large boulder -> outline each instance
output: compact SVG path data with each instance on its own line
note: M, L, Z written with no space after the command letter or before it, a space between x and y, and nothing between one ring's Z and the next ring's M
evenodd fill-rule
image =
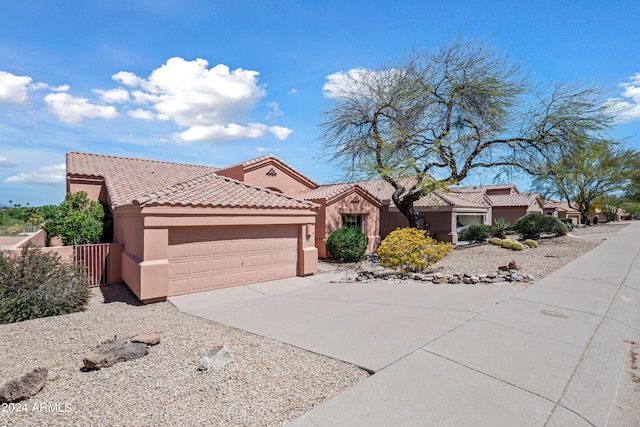
M38 367L26 373L20 377L7 382L0 387L0 403L11 403L20 401L36 395L45 385L48 374L48 370L43 367Z
M139 358L147 355L149 351L149 347L143 343L122 342L104 343L94 350L86 354L83 360L84 366L89 369L95 370L112 366L117 363L123 362Z

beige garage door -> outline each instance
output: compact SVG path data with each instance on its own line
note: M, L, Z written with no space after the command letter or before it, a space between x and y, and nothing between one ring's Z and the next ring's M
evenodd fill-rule
M170 282L169 295L175 295L295 276L297 271L297 241L298 233L297 226L250 226L245 227L202 227L172 228L169 232L170 256L169 268Z

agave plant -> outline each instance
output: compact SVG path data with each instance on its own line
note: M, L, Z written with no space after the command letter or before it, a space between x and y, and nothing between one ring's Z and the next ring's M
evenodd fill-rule
M505 218L501 217L495 219L492 227L491 232L493 236L498 238L503 239L512 226Z

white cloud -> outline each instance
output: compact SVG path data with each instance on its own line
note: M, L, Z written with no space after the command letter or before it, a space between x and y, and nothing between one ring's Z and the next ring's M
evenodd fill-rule
M297 93L297 90L294 88L292 88L289 92L290 95L293 95Z
M625 89L619 98L611 98L607 100L605 104L611 109L612 113L616 115L616 120L621 123L637 120L640 120L640 73L636 73L633 77L632 75L629 82L621 83L619 86Z
M288 128L277 126L272 126L267 129L276 136L276 138L280 140L284 140L288 138L293 131L293 130Z
M32 80L32 78L27 76L18 76L4 71L0 71L0 102L26 103L28 86Z
M265 119L269 119L275 117L281 116L284 114L280 108L278 103L276 102L271 102L267 103L267 106L271 108L271 111L266 115Z
M112 106L107 106L92 104L85 98L77 98L65 93L53 93L47 95L44 99L49 106L52 112L58 116L61 121L71 124L79 124L83 118L101 118L107 120L111 120L118 116L117 110Z
M129 72L122 71L112 75L113 79L127 86L136 87L140 85L144 80L138 77L133 73Z
M1 155L0 156L0 167L7 168L13 167L16 165L13 163L9 162L9 159Z
M135 110L129 110L128 113L129 116L136 119L147 120L152 120L154 119L154 115L152 111L141 109L137 109Z
M350 96L353 94L364 93L373 90L377 87L382 87L389 81L388 76L392 76L399 71L396 69L392 69L380 71L376 71L362 68L355 68L348 71L342 71L331 74L326 77L326 81L322 88L324 96L330 98L337 98L343 96Z
M242 138L258 138L264 136L267 126L263 124L255 123L244 126L233 123L224 125L202 126L194 126L183 132L173 135L177 141L187 143L192 142L211 141L209 140L226 141Z
M259 138L270 132L280 139L288 137L292 130L276 126L271 128L259 123L242 124L266 94L262 86L258 84L258 71L239 69L231 70L223 63L208 69L208 62L202 58L190 61L175 56L157 69L146 79L141 78L132 73L123 71L113 75L113 79L127 86L140 88L131 93L134 103L148 105L148 108L129 113L132 117L149 119L150 115L146 111L153 110L158 120L171 120L187 129L174 135L175 139L181 142L204 141L225 141L241 138ZM273 103L271 116L280 113L277 103Z
M129 101L129 93L126 89L120 88L115 88L117 89L105 90L95 89L94 92L100 94L101 98L104 102L111 103L121 103Z
M3 182L21 184L34 184L55 185L57 186L65 182L66 178L66 167L65 163L55 165L45 166L33 171L19 174L5 178Z

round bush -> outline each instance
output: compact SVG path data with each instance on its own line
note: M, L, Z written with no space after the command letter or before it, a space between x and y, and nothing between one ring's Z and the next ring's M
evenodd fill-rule
M458 237L460 241L478 242L484 242L488 237L491 230L491 226L487 224L474 224L463 227L460 231Z
M397 229L389 234L382 242L377 252L380 265L391 268L397 268L403 271L420 271L429 266L436 263L453 250L453 245L449 243L440 242L426 235L424 231L418 230L414 228L405 228L401 229Z
M522 251L524 248L523 244L519 242L512 242L511 246L511 250L520 251Z
M534 240L530 239L526 239L524 243L528 246L532 248L536 248L538 247L538 243Z
M531 239L540 237L542 233L553 234L557 236L564 235L568 232L567 226L558 219L551 215L545 214L529 214L517 220L512 228L520 235L522 239Z
M327 239L327 248L332 256L347 261L356 261L361 259L367 247L367 240L365 235L359 230L351 228L343 228L332 232Z
M16 254L0 251L0 311L0 323L9 323L44 317L71 313L84 309L89 299L88 279L82 267L76 266L71 263L63 262L57 254L43 252L36 246L26 246L20 254Z

